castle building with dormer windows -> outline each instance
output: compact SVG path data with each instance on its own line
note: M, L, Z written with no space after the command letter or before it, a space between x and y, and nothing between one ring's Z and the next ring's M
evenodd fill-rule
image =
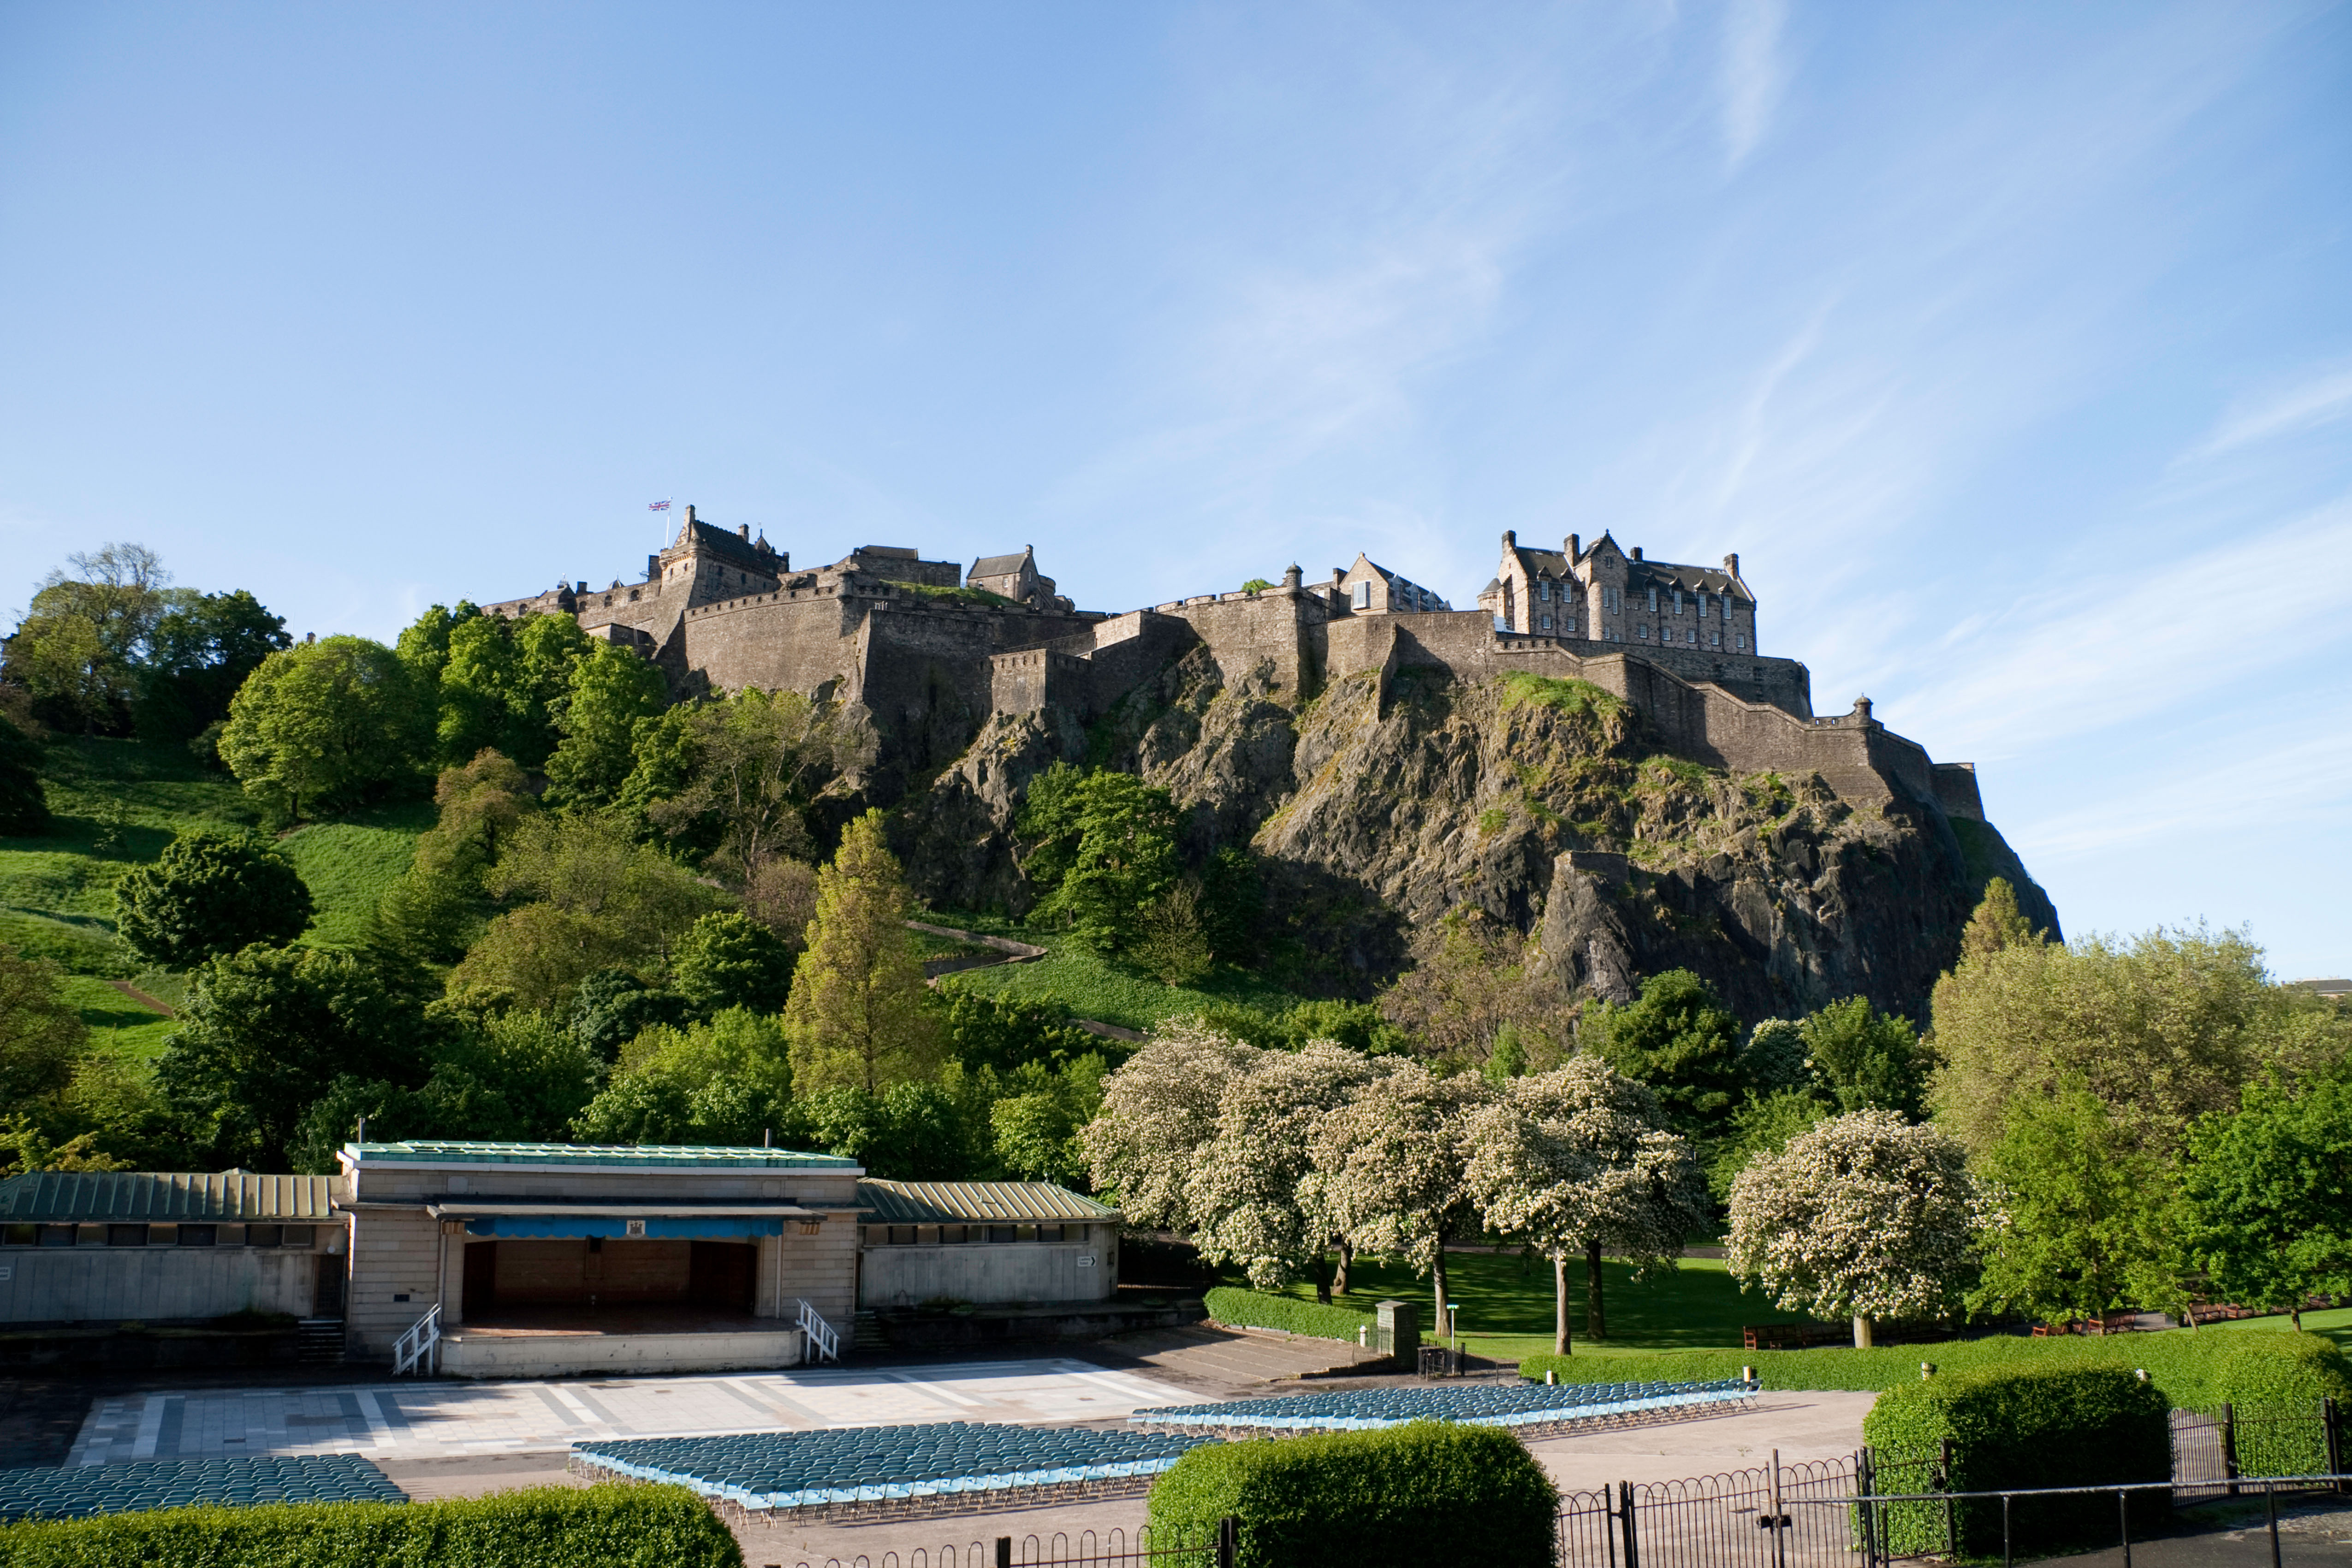
M911 547L865 545L828 566L798 570L761 534L704 523L689 506L676 541L647 559L645 581L592 591L584 580L484 608L497 615L570 614L592 637L632 647L656 662L680 698L746 689L790 689L864 711L880 741L867 796L880 805L958 760L989 724L1051 714L1089 724L1139 692L1148 695L1178 660L1202 655L1229 682L1255 679L1277 700L1308 700L1335 680L1432 671L1473 683L1516 673L1591 682L1639 708L1659 744L1735 771L1814 772L1853 801L1925 798L1954 816L1979 815L1971 767L1931 763L1918 746L1887 731L1863 700L1847 715L1815 717L1806 666L1759 651L1756 599L1733 555L1713 568L1648 560L1603 533L1589 549L1570 534L1558 552L1523 545L1506 531L1498 571L1470 612L1366 557L1310 584L1294 564L1278 584L1181 598L1118 615L1076 609L1037 568L1034 549L961 563L924 559Z

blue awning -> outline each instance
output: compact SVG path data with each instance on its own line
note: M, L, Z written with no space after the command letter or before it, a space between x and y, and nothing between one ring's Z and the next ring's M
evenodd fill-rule
M782 1220L752 1216L666 1217L630 1218L591 1215L488 1215L466 1220L467 1236L514 1238L572 1238L599 1237L659 1239L745 1239L782 1234Z

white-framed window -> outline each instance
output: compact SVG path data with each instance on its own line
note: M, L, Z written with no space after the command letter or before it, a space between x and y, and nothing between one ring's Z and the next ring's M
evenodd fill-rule
M1649 626L1645 624L1637 628L1637 636L1642 639L1646 640L1650 637L1651 629Z
M1549 631L1552 626L1552 617L1549 616L1539 616L1539 629Z
M1719 649L1722 646L1721 639L1721 632L1714 631L1709 634L1709 647Z
M1647 590L1647 603L1649 611L1654 613L1660 608L1659 592L1656 587L1653 586Z
M1746 651L1748 645L1748 640L1744 634L1735 637L1736 651Z
M1678 589L1673 592L1673 614L1678 617L1683 616L1685 607L1683 592Z
M1360 609L1370 609L1372 600L1372 584L1368 579L1357 583L1354 587L1353 597L1354 607Z
M1550 590L1549 583L1538 580L1537 586L1538 597L1539 601L1549 602L1550 595Z

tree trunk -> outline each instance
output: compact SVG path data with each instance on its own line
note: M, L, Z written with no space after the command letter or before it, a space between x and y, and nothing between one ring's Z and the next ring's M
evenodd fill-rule
M1589 1241L1586 1247L1588 1339L1596 1342L1605 1341L1604 1300L1601 1261L1601 1244L1598 1239Z
M1352 1258L1352 1245L1343 1237L1338 1240L1336 1247L1337 1261L1331 1287L1335 1295L1345 1295L1349 1292L1349 1273Z
M1853 1345L1857 1348L1873 1348L1873 1321L1865 1316L1857 1315L1853 1318Z
M1433 1268L1433 1282L1436 1317L1432 1331L1434 1336L1444 1338L1447 1330L1447 1281L1445 1247L1445 1234L1442 1229L1438 1236Z
M1555 1271L1556 1302L1555 1354L1566 1356L1572 1353L1569 1310L1565 1250L1556 1248L1551 1255Z

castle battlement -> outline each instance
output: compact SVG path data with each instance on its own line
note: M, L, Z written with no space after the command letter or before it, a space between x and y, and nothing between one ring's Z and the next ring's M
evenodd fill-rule
M1971 765L1938 763L1874 719L1866 698L1850 714L1815 717L1806 666L1757 650L1755 598L1732 555L1717 569L1649 561L1604 534L1588 549L1572 534L1558 552L1521 546L1505 532L1502 567L1469 611L1363 557L1310 584L1294 564L1278 585L1191 595L1118 615L1078 610L1037 572L1034 551L979 558L969 570L898 546L862 546L828 566L801 569L747 527L730 531L701 521L689 506L676 542L647 559L645 580L591 592L583 581L486 606L486 614L572 614L593 637L636 648L663 668L676 692L790 689L863 707L882 735L885 763L907 778L950 763L992 718L1058 710L1089 722L1194 649L1203 649L1229 681L1259 671L1278 700L1305 701L1331 679L1373 671L1383 689L1399 671L1431 668L1472 683L1516 670L1588 681L1630 702L1676 752L1741 772L1818 773L1848 799L1880 803L1900 796L1932 802L1951 816L1982 817Z

